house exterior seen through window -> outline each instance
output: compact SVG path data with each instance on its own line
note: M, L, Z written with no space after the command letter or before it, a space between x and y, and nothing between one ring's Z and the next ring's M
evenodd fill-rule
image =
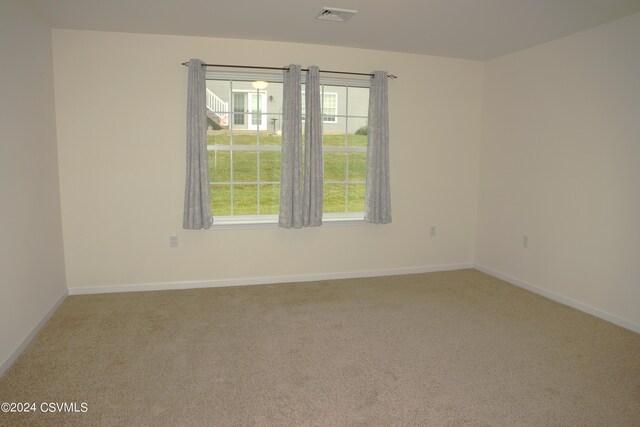
M265 89L255 89L251 83L257 79L255 75L209 73L207 77L206 94L208 131L209 179L212 212L216 222L234 221L247 222L277 221L279 210L281 145L282 141L282 77L261 75L259 79L269 82ZM324 219L363 218L365 186L369 81L341 81L335 78L320 87L322 92L324 177Z

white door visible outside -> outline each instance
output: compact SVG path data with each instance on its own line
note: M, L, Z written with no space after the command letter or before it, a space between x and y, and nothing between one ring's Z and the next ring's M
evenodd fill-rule
M266 115L267 111L267 99L266 92L263 91L259 92L248 92L248 106L249 118L248 129L256 130L254 129L267 130L267 125Z

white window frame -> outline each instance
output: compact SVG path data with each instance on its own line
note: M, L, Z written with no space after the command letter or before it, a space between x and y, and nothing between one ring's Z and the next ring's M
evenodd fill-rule
M338 114L338 93L329 91L325 94L335 96L335 114L332 120L324 120L324 105L322 106L323 122L334 124L338 122L338 118L345 118L345 132L348 128L348 118L367 118L366 116L348 115L348 87L370 88L370 79L321 78L324 103L324 86L342 86L347 88L347 94L345 114ZM280 181L274 182L260 181L259 167L260 152L281 151L281 146L265 145L233 145L233 119L229 124L230 134L230 145L207 145L208 151L231 151L231 163L234 151L258 151L258 170L256 182L242 182L243 185L257 185L258 213L260 205L260 184L280 184ZM277 227L278 215L259 215L234 215L226 216L214 215L213 228L257 226ZM230 89L231 94L243 92L251 93L255 91L243 89L233 90L233 81L250 81L261 80L276 83L282 83L282 74L227 72L208 72L206 79L211 80L226 80L231 82ZM323 213L323 223L332 224L345 224L364 223L364 212L342 212L340 213ZM349 162L347 157L344 181L325 181L324 184L338 184L345 185L345 208L348 208L349 184L364 184L364 181L349 181ZM333 146L323 146L323 152L367 153L366 147L348 147L345 143L345 147ZM233 185L238 183L233 182L233 167L230 171L230 182L209 182L210 185L230 185L232 189L231 194L231 210L233 214ZM251 122L249 97L247 95L247 112L234 112L230 102L229 114L246 114L247 127ZM265 90L260 90L264 104L269 97ZM261 113L263 119L267 117L267 108L265 104ZM268 129L261 124L259 129L254 128L249 130L257 130ZM281 112L273 112L269 115L282 116ZM229 98L233 101L233 95Z

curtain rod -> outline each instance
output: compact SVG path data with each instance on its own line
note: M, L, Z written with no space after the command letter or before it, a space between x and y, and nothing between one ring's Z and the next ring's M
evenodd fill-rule
M216 64L202 64L202 66L209 67L220 67L233 68L254 69L275 70L288 71L290 67L277 67L255 66L236 65ZM343 74L351 75L370 76L374 75L370 73L366 73L348 72L340 71L320 70L320 72L324 73ZM393 74L389 74L387 78L395 79L398 77ZM183 62L182 65L187 66L189 65L189 62ZM308 69L301 69L301 71L308 71Z

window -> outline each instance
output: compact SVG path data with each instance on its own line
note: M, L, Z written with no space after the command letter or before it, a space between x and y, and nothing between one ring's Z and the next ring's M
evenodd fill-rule
M212 212L216 223L235 222L277 222L280 197L280 166L282 135L282 75L276 75L210 72L207 76L207 99L209 172ZM322 83L324 182L324 219L363 219L365 186L369 80L345 80L333 78ZM259 90L252 87L252 82L257 80L268 81L268 87ZM225 120L230 114L233 120Z
M323 117L323 123L337 123L338 106L337 97L338 93L324 92L323 90L322 99L322 105L321 105ZM305 94L303 91L302 96L302 119L304 122L306 113L305 110L306 107L305 102Z
M323 92L322 104L323 120L324 123L337 123L337 111L338 107L337 102L337 93L327 93Z

